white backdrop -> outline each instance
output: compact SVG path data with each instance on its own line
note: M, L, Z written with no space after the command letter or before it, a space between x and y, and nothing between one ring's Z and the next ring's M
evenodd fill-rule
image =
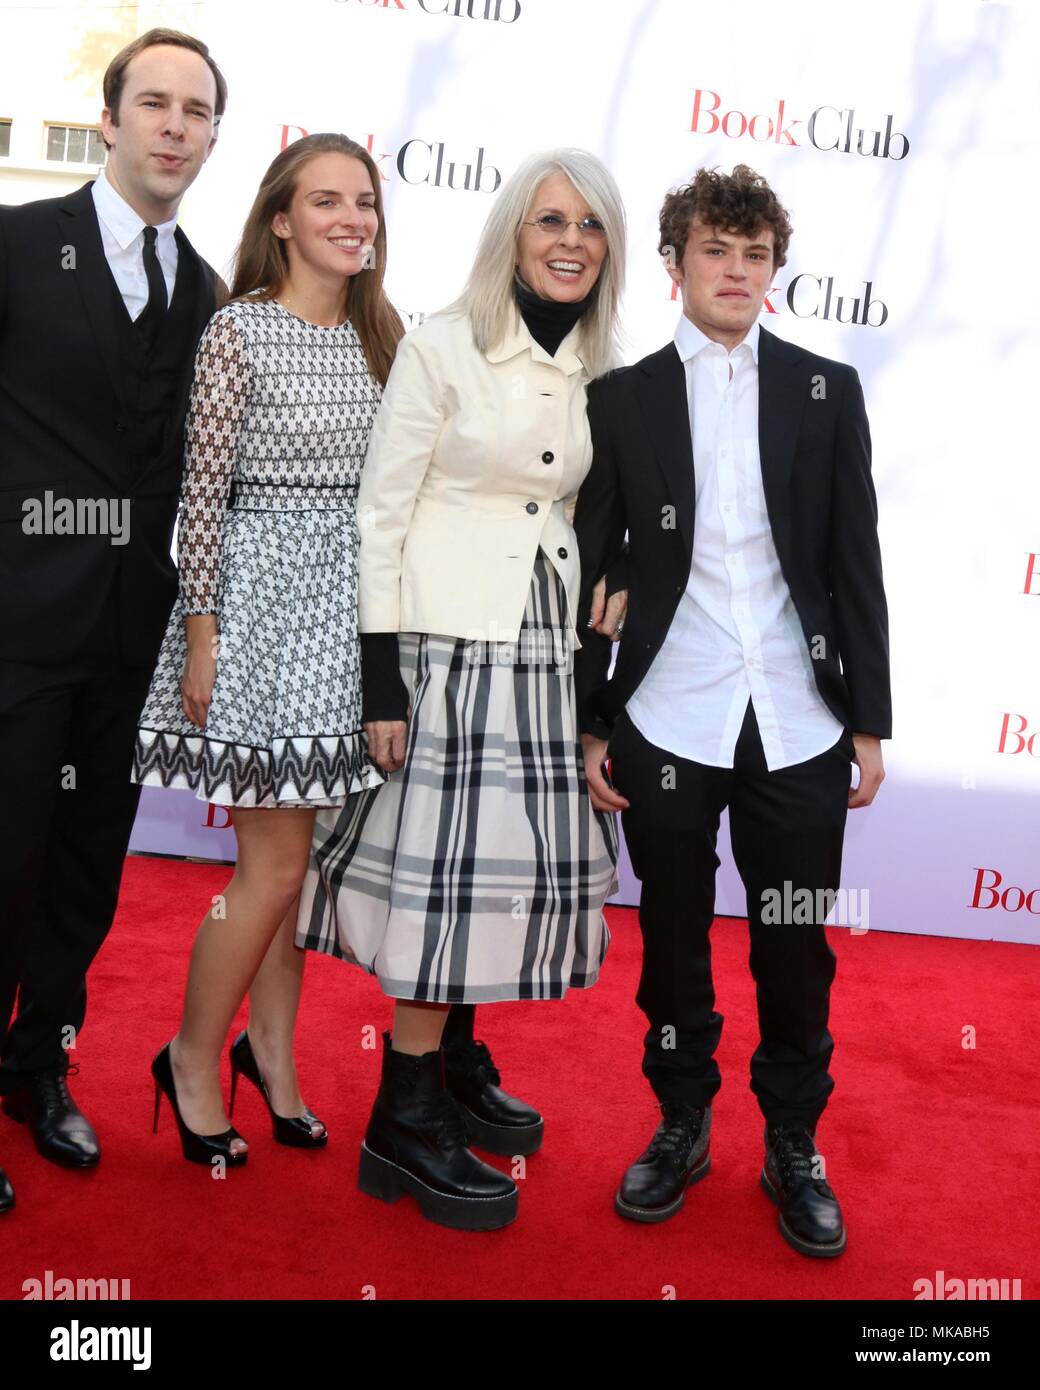
M1040 656L1040 511L1031 415L1040 358L1030 269L1040 96L1035 74L1039 27L1033 9L957 0L909 0L864 9L815 3L718 5L678 0L299 0L291 7L217 0L195 6L192 29L207 41L229 80L230 100L216 151L181 208L184 228L211 263L226 267L261 175L285 140L327 129L367 142L383 173L389 235L388 291L409 324L448 302L461 286L498 180L534 149L583 144L609 163L625 197L630 229L625 352L630 362L671 339L680 309L655 250L661 195L700 166L748 162L768 178L791 213L795 236L761 320L777 334L858 367L872 426L893 657L895 738L884 745L888 776L874 807L850 813L843 884L869 896L869 928L1040 942L1040 860L1033 823L1040 772ZM132 847L231 859L235 845L225 815L184 794L146 788ZM744 916L746 903L722 834L719 911ZM627 869L620 901L634 902L639 889Z

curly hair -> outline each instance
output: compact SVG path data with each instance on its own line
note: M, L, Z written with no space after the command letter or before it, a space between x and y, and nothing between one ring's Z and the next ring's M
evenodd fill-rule
M665 198L659 216L660 239L658 250L662 255L671 254L677 266L682 261L690 228L695 217L699 216L708 226L750 237L766 226L774 232L774 269L784 266L792 231L789 216L764 178L745 164L737 164L730 175L706 168L698 169L692 182L669 192Z

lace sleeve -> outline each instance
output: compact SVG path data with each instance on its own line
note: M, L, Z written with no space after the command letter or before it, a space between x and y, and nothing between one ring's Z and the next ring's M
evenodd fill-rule
M243 418L250 391L250 367L240 332L230 316L220 312L208 324L198 347L186 423L185 469L178 532L178 567L185 615L216 613L220 559L220 534Z

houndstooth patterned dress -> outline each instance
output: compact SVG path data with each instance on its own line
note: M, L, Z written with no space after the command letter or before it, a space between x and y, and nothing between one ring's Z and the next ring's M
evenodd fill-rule
M352 323L326 329L299 319L274 301L230 303L212 318L199 344L186 428L186 466L178 537L179 589L139 725L131 780L144 784L192 788L200 799L238 807L342 807L350 794L386 780L369 760L360 722L360 655L357 634L357 573L359 537L354 505L369 434L381 394ZM215 612L220 640L208 723L201 730L181 712L181 681L186 658L185 615Z

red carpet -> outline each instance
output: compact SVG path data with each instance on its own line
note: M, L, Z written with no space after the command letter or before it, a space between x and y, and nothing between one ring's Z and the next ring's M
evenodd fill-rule
M357 1192L357 1154L377 1080L379 1053L362 1049L363 1026L386 1027L391 1007L373 980L341 962L310 956L298 1034L298 1063L305 1097L331 1130L328 1149L306 1154L275 1146L257 1093L241 1092L235 1122L252 1144L248 1166L220 1181L182 1159L171 1112L164 1100L159 1135L152 1137L151 1056L175 1030L193 932L210 901L231 876L228 868L131 857L114 928L91 974L91 1000L72 1091L99 1130L104 1159L93 1173L65 1172L39 1159L24 1128L0 1116L0 1161L17 1185L18 1207L0 1220L0 1298L21 1299L23 1279L46 1277L129 1279L131 1298L361 1299L436 1298L661 1299L671 1285L677 1298L913 1298L915 1279L1021 1278L1023 1300L1038 1295L1037 1070L1035 1035L1040 957L1034 947L880 933L830 933L839 964L832 1009L836 1089L818 1136L849 1230L847 1253L837 1261L809 1261L786 1247L776 1228L776 1212L758 1186L763 1125L748 1086L748 1061L757 1037L744 922L722 920L712 930L718 1008L726 1016L719 1056L724 1082L714 1108L711 1172L675 1218L659 1226L636 1226L617 1217L611 1205L620 1174L646 1144L658 1113L639 1068L644 1022L633 1001L640 955L635 912L611 911L613 938L600 985L559 1002L485 1006L477 1017L509 1087L541 1108L547 1125L543 1151L528 1160L517 1222L500 1232L464 1234L429 1225L409 1198L389 1207ZM962 1048L962 1029L975 1029L976 1049Z

